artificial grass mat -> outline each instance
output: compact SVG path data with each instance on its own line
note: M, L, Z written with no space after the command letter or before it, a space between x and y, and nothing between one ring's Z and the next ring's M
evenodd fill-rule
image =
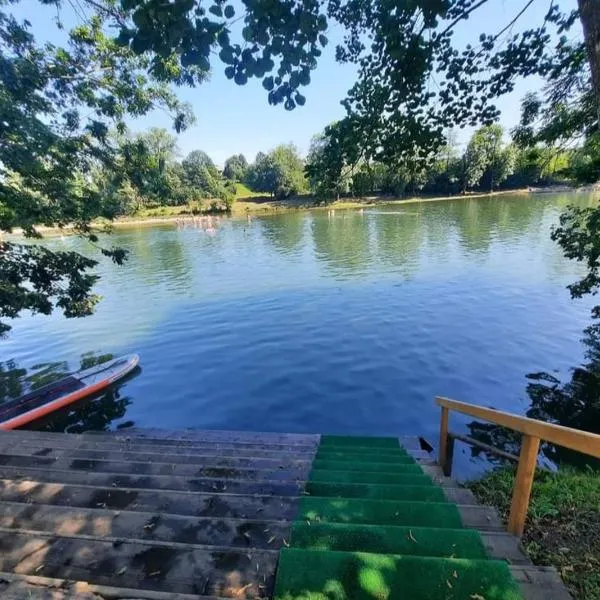
M476 531L464 529L454 529L423 527L408 527L356 524L326 523L315 523L295 521L291 531L291 547L315 550L353 551L371 552L382 554L394 554L454 558L487 559L487 554L480 536Z
M376 447L380 448L384 447L389 448L400 448L398 438L390 437L375 437L353 436L322 435L320 439L320 447L341 446L364 447Z
M344 461L330 460L326 459L315 459L312 464L313 470L322 470L326 469L336 471L351 471L374 472L399 473L423 473L422 468L414 461L386 463L364 461Z
M315 456L315 460L327 460L351 462L360 462L395 463L415 463L414 459L409 455L402 451L392 453L388 452L361 452L354 448L352 452L326 451L318 450Z
M330 483L307 481L305 488L305 495L312 496L351 498L366 498L396 500L407 500L437 502L448 501L442 489L435 486L430 479L428 484L410 485L391 485L360 483Z
M316 551L291 548L281 550L274 594L274 600L446 600L468 600L481 597L487 600L523 600L518 587L511 575L507 564L501 561L386 555L355 552Z
M275 600L518 600L522 598L506 562L489 560L479 532L464 529L458 508L399 444L397 438L378 438L322 436L291 532L290 547L281 550L274 594Z
M299 504L297 520L315 523L350 523L387 525L462 528L463 526L459 511L455 504L447 502L434 502L404 501L318 497L303 497Z
M433 485L432 478L420 471L410 473L368 472L320 470L313 469L310 474L309 479L311 482L336 483L346 483L394 485L410 486Z

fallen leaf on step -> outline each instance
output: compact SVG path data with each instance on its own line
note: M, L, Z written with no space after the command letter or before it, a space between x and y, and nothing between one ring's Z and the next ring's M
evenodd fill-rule
M287 547L289 547L289 544L285 538L282 538L283 540L284 545Z
M408 537L413 543L417 543L417 541L414 537L411 530L409 528Z
M275 540L275 536L271 536L273 537L270 537L267 543L270 544Z
M473 594L469 596L470 600L486 600L485 597L479 594Z
M453 573L453 577L456 578L458 578L458 574L456 570Z
M238 589L235 593L236 596L241 596L248 588L252 586L252 583L250 583Z
M127 571L127 567L122 567L122 568L118 570L115 574L118 576L122 575Z
M452 589L453 586L452 585L449 580L446 580L446 583L449 588Z

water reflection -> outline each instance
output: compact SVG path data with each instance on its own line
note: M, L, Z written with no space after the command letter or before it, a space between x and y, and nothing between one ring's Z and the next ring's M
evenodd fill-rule
M573 428L600 434L600 323L595 323L584 331L585 363L572 369L570 381L563 383L555 376L545 371L527 374L526 392L530 402L530 406L526 413L528 417ZM520 434L491 424L472 422L469 426L472 437L498 448L518 455L521 438ZM544 458L555 464L593 464L600 468L600 461L562 447L542 442L541 449ZM481 452L473 447L473 456Z
M260 219L261 232L267 242L277 251L285 255L293 253L301 250L305 243L305 225L306 221L305 214L301 212L287 214L285 219L278 216L273 216L265 217Z
M338 277L357 276L364 275L374 258L371 246L372 233L369 224L369 219L365 219L365 214L357 211L338 210L328 217L319 216L311 221L311 228L316 258L330 267L333 275Z
M100 395L73 404L27 426L27 429L46 431L60 431L74 433L81 433L85 431L104 431L110 429L113 422L124 417L128 407L132 401L130 397L122 394L123 384L140 373L139 367L126 378ZM38 364L28 370L20 367L12 360L0 363L0 404L18 397L69 375L72 371L66 361L61 361ZM81 356L78 370L86 369L103 363L114 358L112 354L85 353ZM120 423L120 427L132 425L132 422Z

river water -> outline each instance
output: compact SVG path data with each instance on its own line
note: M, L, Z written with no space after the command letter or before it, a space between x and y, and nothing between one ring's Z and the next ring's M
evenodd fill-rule
M5 395L19 391L18 379L78 367L83 355L140 353L142 371L104 398L61 414L46 427L76 431L127 426L178 428L190 427L268 431L392 435L420 435L433 442L437 437L440 416L433 399L436 394L522 413L530 406L526 374L544 370L563 380L583 358L582 331L589 322L590 299L572 300L565 286L583 273L580 266L565 259L550 237L550 229L567 203L591 204L591 196L562 194L484 198L377 207L360 211L312 211L181 227L166 225L117 230L106 242L128 248L131 258L121 268L101 258L98 289L103 298L94 316L70 321L59 315L18 318L7 340L0 342ZM93 254L86 242L69 237L47 239L49 246ZM467 431L469 419L456 416L452 428Z

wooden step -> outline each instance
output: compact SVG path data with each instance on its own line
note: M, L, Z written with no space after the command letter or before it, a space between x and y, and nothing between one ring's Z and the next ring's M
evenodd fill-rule
M45 483L33 480L18 480L4 479L0 481L0 501L43 504L84 508L103 508L154 513L163 512L202 517L216 517L250 519L292 520L296 513L299 501L297 497L291 497L226 494L212 494L182 491L171 491L108 487L101 487L56 483Z
M13 574L15 573L0 572L0 597L4 600L125 600L221 600L215 597L201 596L194 594L183 594L109 586L96 585L86 582L44 577Z
M31 445L25 446L21 445L7 448L0 448L0 455L9 455L30 456L56 459L66 457L77 459L108 461L149 462L153 464L186 464L211 467L225 467L267 469L290 468L310 468L312 461L312 456L299 457L292 453L268 453L268 456L248 456L233 449L228 449L221 452L213 448L205 454L141 452L124 449L109 449L91 450L78 447L70 448L51 448L44 445Z
M53 468L0 466L0 479L33 479L40 482L51 483L79 484L104 488L116 487L123 488L203 492L210 493L231 493L247 495L294 496L299 496L305 487L303 481L259 481L217 478L202 478L165 475L127 475L119 473L99 473L66 469L62 470Z
M113 540L126 539L199 546L214 546L230 548L280 549L289 540L290 522L266 519L258 520L187 516L165 512L155 513L136 511L119 511L102 508L81 508L1 502L0 507L0 528L26 530L60 535L100 537Z
M317 446L321 438L320 434L309 434L287 433L244 431L189 429L179 430L152 428L129 428L125 430L106 432L87 432L81 435L92 437L112 437L121 438L125 437L138 440L150 440L155 443L162 443L169 444L183 442L193 443L198 441L282 444L300 446Z
M65 454L57 457L14 454L0 454L0 466L36 468L42 467L55 470L93 471L95 473L106 473L125 474L134 473L138 475L160 476L164 475L203 478L226 479L236 479L258 481L295 481L306 478L310 470L310 464L305 462L287 468L280 464L279 468L263 469L255 469L243 467L207 466L200 464L173 463L133 462L122 460L101 460L78 458Z
M231 598L251 598L270 597L278 555L277 551L246 549L214 550L128 541L115 545L112 541L39 534L24 531L0 530L0 571L10 571L20 574L72 580L85 580L92 584L128 588Z
M115 509L136 509L153 512L164 510L181 514L189 514L201 516L222 516L250 518L254 515L259 518L264 511L273 514L275 519L288 519L297 506L298 496L284 496L253 494L248 495L223 492L219 493L208 493L177 490L143 489L111 486L107 487L98 487L93 485L45 482L33 479L16 479L0 479L0 501L51 503L49 504L88 507L104 506Z
M0 453L8 453L15 452L19 454L32 453L37 453L42 456L54 450L80 450L104 452L131 452L156 454L172 456L176 455L223 456L308 460L312 460L315 451L313 447L299 448L283 445L219 443L211 443L162 446L150 443L143 443L120 441L116 440L100 442L78 436L68 436L51 439L42 439L35 437L14 437L11 432L0 432ZM30 453L30 448L36 449Z

